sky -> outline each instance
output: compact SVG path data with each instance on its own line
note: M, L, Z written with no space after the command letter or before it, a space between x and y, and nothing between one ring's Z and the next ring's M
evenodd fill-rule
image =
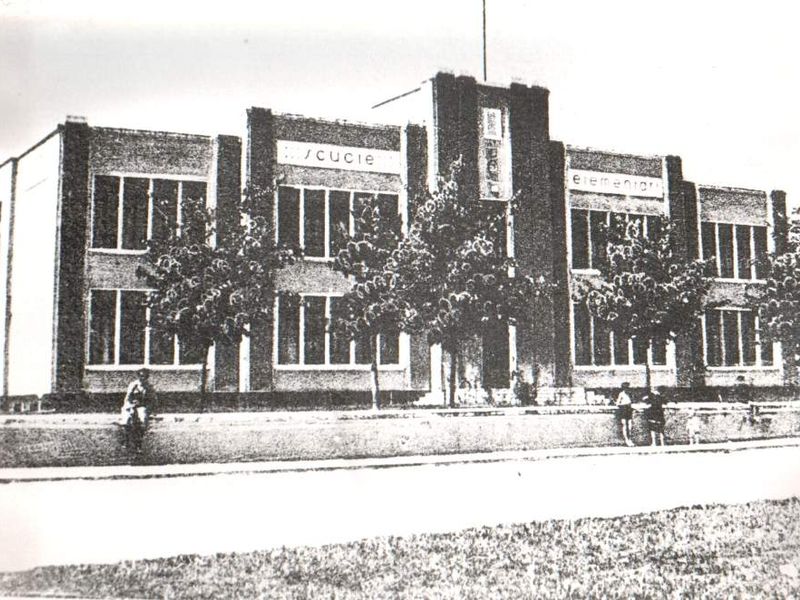
M244 136L247 107L260 105L281 112L374 121L370 106L411 89L440 70L482 77L482 0L407 0L391 2L344 0L275 2L148 0L132 2L0 0L0 162L24 151L71 115L85 116L91 125ZM551 136L566 143L641 154L677 154L683 158L684 177L699 183L788 191L790 204L800 205L797 171L800 164L800 71L796 64L800 46L794 25L797 16L790 2L582 1L486 0L488 82L506 84L515 81L546 86L551 92Z

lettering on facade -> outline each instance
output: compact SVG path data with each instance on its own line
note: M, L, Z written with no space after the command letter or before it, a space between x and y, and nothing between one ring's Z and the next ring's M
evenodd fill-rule
M400 174L400 153L395 151L342 146L337 145L277 140L277 162L280 164L381 173Z
M567 188L574 190L623 195L659 198L663 198L663 181L659 178L582 170L576 169L569 169L567 175Z

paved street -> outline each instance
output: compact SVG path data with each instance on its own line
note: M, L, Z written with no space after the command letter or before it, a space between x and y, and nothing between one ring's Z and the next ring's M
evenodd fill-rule
M692 452L652 452L647 449L602 451L595 455L565 452L562 457L542 459L534 453L510 455L500 462L432 462L362 461L364 467L298 471L303 463L290 464L287 469L258 472L254 466L240 465L251 472L237 472L234 468L192 467L195 472L220 472L208 476L184 476L163 468L157 477L16 481L0 485L0 571L25 569L36 565L104 562L189 553L244 551L287 545L332 543L377 535L456 530L464 527L555 518L616 515L702 503L727 503L800 495L800 444L785 440L786 446L759 447L755 444L711 450L710 444ZM81 471L77 476L149 475L147 471ZM334 464L352 466L360 463L344 461ZM10 470L0 472L7 480ZM76 473L64 468L58 473Z

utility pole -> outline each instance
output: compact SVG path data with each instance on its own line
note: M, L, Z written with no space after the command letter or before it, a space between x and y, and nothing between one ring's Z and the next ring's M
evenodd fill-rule
M482 29L483 47L483 79L485 83L487 80L487 57L486 34L486 0L482 0L483 10L483 25Z

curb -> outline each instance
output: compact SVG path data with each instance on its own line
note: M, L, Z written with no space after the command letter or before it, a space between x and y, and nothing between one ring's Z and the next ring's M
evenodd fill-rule
M378 458L333 459L302 461L273 461L246 463L210 463L136 466L61 467L15 468L0 469L0 484L92 480L146 479L237 474L300 473L312 471L325 471L467 464L597 457L624 456L672 455L699 452L729 453L739 451L792 447L800 447L800 437L761 440L666 446L566 448L465 454L402 456Z

